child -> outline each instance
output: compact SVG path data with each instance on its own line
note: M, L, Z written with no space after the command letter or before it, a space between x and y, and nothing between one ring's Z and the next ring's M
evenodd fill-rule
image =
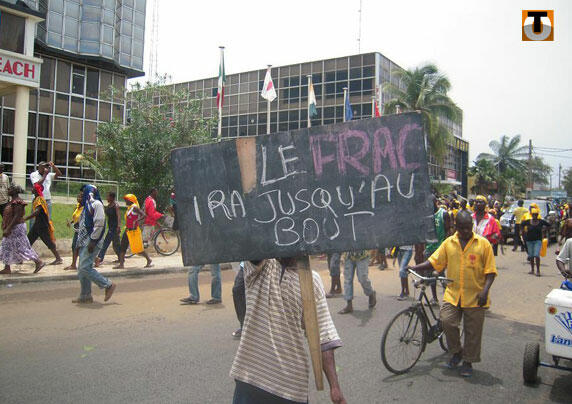
M74 234L72 241L72 261L71 265L64 268L64 270L77 270L77 266L76 266L79 253L79 249L77 247L77 242L79 226L79 221L83 210L83 206L81 206L81 199L82 195L80 192L77 197L77 202L76 207L72 215L72 220L67 222L67 226L69 227L73 224Z
M147 259L146 269L152 266L152 261L146 252L144 251L141 230L138 223L144 221L145 217L145 213L139 208L138 200L134 194L128 194L124 196L127 207L125 215L126 228L122 236L120 244L119 265L113 268L116 269L123 269L124 265L125 255L128 247L130 246L133 253L141 255Z

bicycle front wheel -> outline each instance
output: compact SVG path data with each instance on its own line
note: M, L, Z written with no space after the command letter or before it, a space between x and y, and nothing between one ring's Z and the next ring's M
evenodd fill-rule
M390 322L384 332L381 342L381 354L382 362L389 371L395 374L402 374L407 372L416 364L425 348L427 338L426 333L425 319L421 315L415 308L408 308L398 313Z
M162 228L155 236L153 241L155 250L160 254L164 256L168 256L173 254L179 249L180 245L180 241L178 233L174 230L170 228Z

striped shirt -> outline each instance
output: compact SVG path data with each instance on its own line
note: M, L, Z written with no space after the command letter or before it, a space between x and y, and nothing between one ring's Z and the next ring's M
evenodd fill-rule
M251 262L245 262L244 271L246 290L246 313L240 343L229 375L237 380L253 385L279 397L298 402L306 402L308 398L309 361L305 348L303 324L303 310L298 272L288 267L280 281L282 266L274 259L265 260L263 268L259 273ZM322 351L339 347L341 342L329 312L321 279L316 272L312 272L313 276L313 283Z

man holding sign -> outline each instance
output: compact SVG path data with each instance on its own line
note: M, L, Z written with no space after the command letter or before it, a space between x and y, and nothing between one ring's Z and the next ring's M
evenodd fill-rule
M303 310L299 277L295 259L286 258L278 260L272 259L245 262L244 273L247 306L241 340L230 374L236 382L233 404L269 403L308 403L308 356L305 349L303 323ZM315 304L316 304L323 368L329 383L332 403L346 403L338 382L335 363L334 350L342 345L329 312L321 279L318 274L312 271Z

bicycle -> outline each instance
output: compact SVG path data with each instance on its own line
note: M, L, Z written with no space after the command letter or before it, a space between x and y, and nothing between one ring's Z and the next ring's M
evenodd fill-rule
M180 237L178 232L172 228L173 221L166 220L169 216L163 220L163 224L154 230L150 237L153 246L158 254L165 256L169 256L177 252L180 247ZM129 248L125 255L126 259L131 257L134 255Z
M413 281L413 287L422 290L417 300L409 307L401 311L390 321L383 334L381 342L381 359L386 368L391 372L398 375L406 373L417 363L427 344L438 339L441 348L446 352L448 351L441 322L439 318L433 309L426 294L426 289L432 282L439 281L444 285L453 281L447 278L438 276L430 277L425 277L408 268L408 272L419 279Z

